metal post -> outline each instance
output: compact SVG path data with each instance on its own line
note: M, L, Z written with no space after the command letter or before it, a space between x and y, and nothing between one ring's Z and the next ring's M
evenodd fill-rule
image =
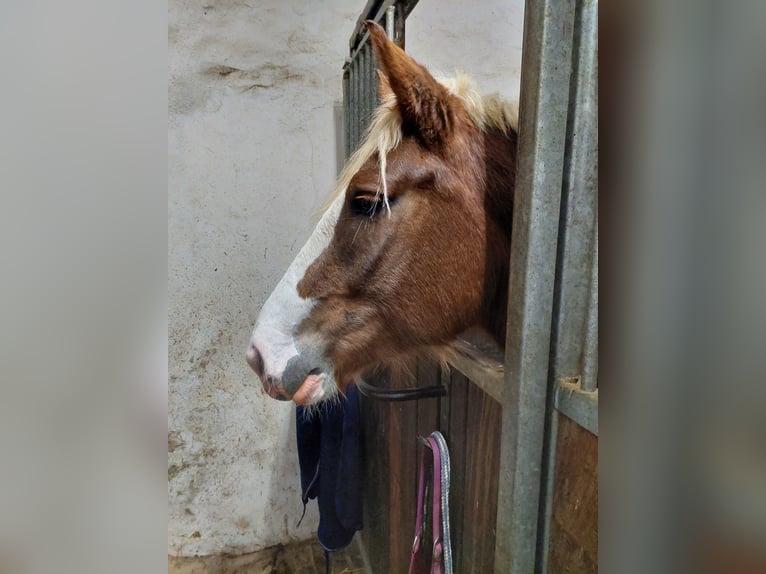
M597 351L596 324L592 324L597 315L597 299L594 295L592 281L596 239L598 174L597 65L597 36L598 4L596 0L579 0L576 8L574 34L573 88L571 94L564 176L564 194L562 200L562 222L559 255L559 275L557 279L557 314L554 335L556 347L555 352L554 376L560 381L582 381L584 390L595 390L595 376L585 382L585 370L595 374L594 355ZM591 347L587 346L589 329L593 338Z
M352 127L353 131L352 148L354 151L358 147L360 130L359 96L360 83L359 64L358 55L355 55L352 61L352 86L353 86L351 99L352 117L353 123Z
M370 82L368 60L368 53L369 41L361 45L358 57L360 61L361 75L361 85L359 105L361 110L361 131L364 133L369 123L369 112L367 104L367 96Z
M549 383L549 357L556 257L569 95L575 0L528 0L526 4L521 84L519 151L512 234L505 375L495 558L495 571L523 574L533 572L535 567L546 400Z
M350 60L346 60L343 70L343 78L342 82L343 88L343 101L344 123L344 141L345 159L349 158L351 154L351 123L350 102L349 98L350 90L349 86L350 80Z
M591 264L591 283L589 304L589 308L584 347L585 347L582 377L582 389L589 392L597 389L598 375L598 223L594 230L594 241L593 256Z

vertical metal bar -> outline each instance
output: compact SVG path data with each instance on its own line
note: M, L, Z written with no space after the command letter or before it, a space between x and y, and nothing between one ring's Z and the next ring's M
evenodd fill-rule
M364 96L366 79L363 47L361 47L357 55L359 74L359 84L358 103L357 103L359 110L359 136L358 143L361 143L366 125L366 119L364 101Z
M585 350L583 363L582 382L582 389L586 391L593 391L597 389L598 373L598 221L594 231L594 245L591 266L591 275L589 309L584 344Z
M359 58L361 59L362 73L362 96L361 100L362 112L362 134L364 134L369 124L369 109L367 105L367 92L369 88L370 80L370 74L369 63L367 62L368 54L367 50L370 46L369 41L362 44L361 51Z
M352 60L352 95L351 99L352 113L352 147L354 151L358 147L359 139L359 126L360 120L358 104L359 80L358 56L356 54Z
M449 390L446 396L439 398L439 410L440 416L439 429L444 435L448 437L450 436L449 432L450 414L452 386L451 384L452 378L449 370L440 366L439 367L440 384Z
M365 120L365 113L364 98L366 78L366 74L364 62L364 54L363 45L360 44L356 57L358 70L359 80L358 88L357 105L359 112L359 143L361 143L363 136L366 123Z
M598 5L596 0L579 0L575 15L574 46L576 51L573 63L573 87L570 93L570 115L568 125L568 145L565 156L564 193L562 200L562 225L560 238L559 275L557 279L557 323L555 327L555 353L554 374L557 379L580 379L590 359L585 343L590 311L595 310L589 305L597 212L598 169L597 78L597 29Z
M528 0L526 4L521 86L519 148L511 246L508 320L501 446L495 558L495 571L519 574L533 572L535 568L546 404L549 381L549 356L560 203L563 175L575 0Z
M368 64L370 81L369 79L368 102L368 108L371 116L377 106L377 88L378 84L376 70L374 51L371 46L368 46L369 54Z
M559 415L553 405L553 400L549 396L547 412L547 423L545 431L545 448L543 453L544 459L542 474L543 490L540 505L542 515L541 520L541 526L538 532L537 549L537 562L541 567L535 569L543 574L548 574L549 568L549 551L551 532L551 525L555 487L555 466L557 455L557 444L559 420Z
M395 28L394 21L395 23L396 6L392 5L387 8L385 18L385 27L387 34L390 39L394 39Z
M593 391L597 388L598 370L598 215L597 204L598 182L598 0L583 0L578 16L578 62L576 114L575 136L582 137L581 141L573 139L572 146L579 149L581 153L580 157L574 156L580 166L581 173L578 173L578 179L593 203L594 221L591 243L591 272L587 320L585 330L582 364L582 388L586 391Z
M356 109L354 106L354 87L356 83L356 75L354 72L354 59L350 58L348 66L348 76L349 80L348 87L348 107L349 117L351 120L349 124L349 133L348 146L351 154L353 154L356 147Z
M343 69L343 78L342 82L343 90L343 101L344 123L344 142L345 158L348 159L351 153L351 138L350 133L351 121L350 112L349 89L350 76L349 63L351 62L347 59Z
M365 60L366 78L365 95L365 104L367 119L367 127L369 125L371 118L373 107L372 95L375 87L375 81L373 65L373 58L372 47L368 40L368 42L365 46L366 59Z
M392 18L393 24L393 32L388 33L389 37L400 47L405 50L405 21L406 15L402 6L397 2L392 12L393 16Z
M355 107L357 111L357 124L356 128L357 132L356 139L356 147L358 147L361 142L363 131L363 111L361 103L361 97L363 86L363 69L361 59L361 51L357 51L355 58L355 65L357 77L355 99Z
M378 66L374 51L373 49L371 64L372 68L374 89L372 95L372 99L373 111L377 108L380 103L378 89L379 85L377 73Z
M367 117L367 85L370 81L369 75L369 71L367 68L367 49L370 43L366 42L359 47L359 60L360 74L362 78L361 87L361 92L359 100L359 108L363 111L361 112L362 120L360 128L363 135L367 127L368 122Z

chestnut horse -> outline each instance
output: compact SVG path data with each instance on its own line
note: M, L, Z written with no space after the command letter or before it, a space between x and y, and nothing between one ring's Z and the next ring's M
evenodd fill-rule
M458 334L476 324L485 328L502 344L505 337L507 287L517 140L517 106L494 97L480 98L472 82L464 77L440 82L388 38L380 25L366 22L377 59L381 104L375 112L364 140L343 170L331 202L314 232L261 310L247 352L247 359L271 397L311 405L341 392L371 368L422 352L446 349Z

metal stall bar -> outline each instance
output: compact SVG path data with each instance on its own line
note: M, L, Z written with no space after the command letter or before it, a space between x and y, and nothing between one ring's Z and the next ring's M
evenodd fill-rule
M538 551L537 540L546 407L549 376L549 360L560 205L563 177L575 4L574 0L528 0L526 4L521 83L519 144L511 246L507 339L505 355L505 387L503 391L503 406L495 558L495 572L525 573L534 572Z
M406 18L417 4L417 0L369 0L357 21L349 42L349 57L343 67L344 78L348 75L347 89L344 80L344 115L346 119L346 157L350 156L359 144L369 123L371 115L378 103L376 66L368 32L364 29L363 24L367 19L376 21L386 29L389 35L400 47L404 47L404 25Z
M538 523L535 571L545 573L549 571L551 528L555 487L559 412L567 416L594 434L598 434L597 358L598 354L598 203L597 155L598 151L597 122L597 30L598 0L577 0L574 25L572 64L572 80L570 89L559 232L559 238L553 312L551 366L548 380L555 382L554 390L546 399L543 462L541 473L542 492L539 507L543 514Z
M343 135L344 139L344 156L346 159L352 154L351 131L351 120L348 103L350 100L350 60L346 60L343 69L342 83L343 89L343 93L344 111L343 115L344 125L344 131Z
M364 132L363 117L363 110L360 102L363 91L363 72L361 58L359 53L356 53L354 60L354 66L356 78L355 104L354 105L356 117L356 121L355 148L358 147Z
M372 87L372 81L370 77L369 61L367 60L372 56L369 54L370 46L368 43L362 45L359 55L362 76L361 91L359 105L361 109L362 124L363 134L369 124L369 120L370 110L368 104L369 94Z
M558 308L567 311L558 314L555 335L557 347L553 373L557 379L581 379L585 364L592 362L591 353L595 350L586 348L586 334L591 313L589 295L591 291L597 209L598 162L597 119L597 71L596 67L597 25L597 2L593 0L578 0L574 36L575 52L568 135L565 164L559 263L560 271L557 280Z
M358 53L353 53L350 58L350 67L353 80L352 84L351 97L348 103L348 110L351 117L352 131L350 154L358 147L361 133L361 118L359 102L360 86L360 70Z
M575 52L568 135L569 144L566 156L559 265L559 274L557 280L557 319L554 328L555 354L553 377L556 382L554 405L556 409L593 433L598 435L598 391L597 387L598 357L598 141L597 95L598 0L578 0L576 11L574 40Z
M586 326L585 349L585 358L583 366L582 381L582 389L587 392L591 392L597 390L598 378L598 223L596 220L596 225L594 231L594 240L593 257L591 263L591 283L588 318Z

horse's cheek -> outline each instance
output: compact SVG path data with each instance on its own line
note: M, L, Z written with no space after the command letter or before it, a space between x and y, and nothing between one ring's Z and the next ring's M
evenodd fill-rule
M335 266L326 256L320 256L317 260L312 263L305 272L304 276L297 285L298 294L303 298L310 298L315 299L324 298L339 293L341 290L337 280L337 274L334 270Z
M305 299L312 298L316 298L315 290L317 286L318 274L316 266L318 264L315 262L308 267L303 277L298 283L296 287L300 297Z

